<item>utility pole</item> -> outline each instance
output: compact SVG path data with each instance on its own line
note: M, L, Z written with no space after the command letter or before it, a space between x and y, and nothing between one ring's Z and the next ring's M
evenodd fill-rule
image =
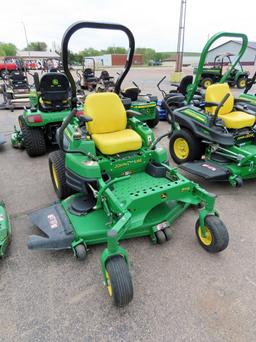
M186 14L186 10L187 0L181 0L180 11L179 25L178 36L177 50L176 57L176 63L175 70L172 81L177 82L181 81L181 76L183 60L184 46L185 28Z
M28 43L27 33L26 28L24 22L21 22L22 26L23 25L25 37L27 46L27 48L29 44ZM29 58L30 56L30 51L28 50Z

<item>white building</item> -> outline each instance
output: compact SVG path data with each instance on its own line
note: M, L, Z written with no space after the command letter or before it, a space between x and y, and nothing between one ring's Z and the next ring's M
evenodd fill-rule
M206 63L212 64L214 62L214 58L218 55L229 53L232 54L237 55L242 45L243 44L239 41L234 40L230 40L210 50L209 51L206 59ZM246 50L241 60L241 64L244 65L256 65L256 42L249 42Z

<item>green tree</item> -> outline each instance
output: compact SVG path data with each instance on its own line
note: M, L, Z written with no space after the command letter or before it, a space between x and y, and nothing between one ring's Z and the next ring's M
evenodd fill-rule
M101 54L101 51L95 49L91 47L87 48L83 50L78 53L82 58L85 57L93 56L97 56Z
M11 43L0 43L0 55L7 56L15 56L16 54L17 49L15 45Z
M44 42L30 42L26 48L23 50L28 51L46 51L47 49L47 44Z
M127 51L124 47L112 46L113 47L109 47L105 50L104 51L103 49L104 53L109 54L126 54L127 52Z
M142 54L144 57L144 61L146 65L150 60L155 60L156 52L154 49L148 48L136 48L135 53L140 54Z

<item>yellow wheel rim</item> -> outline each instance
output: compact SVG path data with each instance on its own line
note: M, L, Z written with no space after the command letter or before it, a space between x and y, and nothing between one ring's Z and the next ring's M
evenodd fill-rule
M212 235L210 230L208 229L210 228L205 227L205 238L202 234L202 231L200 227L198 229L198 233L200 240L204 245L209 246L211 245L212 241Z
M52 164L51 168L52 166L52 172L55 185L58 190L59 188L59 183L56 172L54 165Z
M240 80L239 84L241 88L242 87L245 87L246 85L246 81L244 80Z
M212 83L212 82L208 80L204 82L204 86L205 88L209 87Z
M106 278L107 282L106 286L110 297L111 295L112 297L112 288L109 275L107 271L106 272Z
M177 138L174 142L174 147L173 145L175 155L181 160L183 160L187 158L189 154L189 146L187 142L184 138Z

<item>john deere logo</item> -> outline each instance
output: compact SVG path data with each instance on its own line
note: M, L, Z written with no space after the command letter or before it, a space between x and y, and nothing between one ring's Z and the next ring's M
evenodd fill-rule
M56 86L60 83L59 82L58 79L53 79L52 82L53 85Z

